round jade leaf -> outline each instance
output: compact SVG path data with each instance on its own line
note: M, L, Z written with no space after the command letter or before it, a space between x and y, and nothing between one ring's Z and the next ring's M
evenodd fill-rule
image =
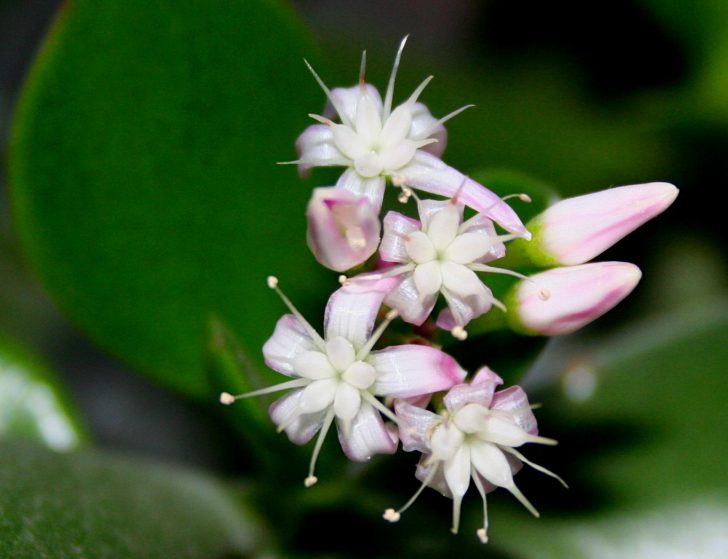
M9 161L15 223L27 260L68 316L106 349L166 385L198 396L211 393L204 369L204 349L210 315L224 319L260 364L260 348L285 308L265 284L267 274L276 274L292 299L303 302L304 310L319 305L321 275L305 243L305 206L310 189L300 183L294 168L275 165L295 158L294 140L308 123L306 114L321 107L324 97L301 60L312 52L308 40L291 12L274 0L172 1L150 2L135 0L97 2L80 0L63 5L26 81L16 112Z

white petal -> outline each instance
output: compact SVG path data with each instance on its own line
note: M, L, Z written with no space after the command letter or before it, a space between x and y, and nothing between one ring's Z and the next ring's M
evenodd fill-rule
M492 244L488 238L481 234L473 232L458 235L448 247L445 252L445 258L458 264L468 264L480 260L490 252L492 248Z
M293 363L294 370L299 376L313 380L318 380L327 378L331 378L335 375L335 371L326 355L318 351L306 351L296 357Z
M460 192L458 200L488 217L510 232L530 238L530 236L517 215L510 206L494 193L478 183L470 179L466 179L460 172L448 166L436 157L419 149L412 162L404 168L399 170L399 174L405 177L407 185L413 188L440 195L451 197L459 190L465 180L465 185Z
M302 413L314 413L319 412L329 407L333 402L338 384L338 380L334 379L326 379L314 381L303 389L299 402L299 408Z
M398 282L397 278L388 278L383 280L373 281L350 282L333 293L329 299L326 309L324 323L326 339L331 339L340 336L348 340L357 351L367 340L371 334L378 311L385 296Z
M361 93L362 86L359 84L348 88L335 88L331 90L331 96L336 104L345 114L346 119L351 122L355 121L358 103ZM378 112L381 114L383 106L381 97L378 91L373 85L367 83L363 85L366 94L377 108ZM331 118L337 117L336 112L329 101L324 110L324 116Z
M406 248L406 239L414 232L419 231L420 227L419 221L413 219L405 216L397 212L389 211L385 216L383 222L383 235L381 244L379 248L379 255L384 261L401 263L409 261L410 257Z
M407 398L442 391L462 382L465 377L466 373L451 356L435 348L423 345L405 344L406 345L393 346L370 354L368 361L377 371L377 380L375 384L375 394L383 396L392 396L398 398Z
M472 403L464 406L456 413L453 419L454 424L462 431L469 434L477 433L484 430L486 426L486 421L490 415L489 410L483 406Z
M430 438L430 450L435 460L449 460L453 458L462 446L464 441L463 433L452 425L444 424L436 427Z
M443 283L440 267L440 263L436 261L432 261L417 266L414 271L414 282L421 299L426 299L438 293Z
M460 225L459 234L470 233L478 234L486 238L490 244L490 250L479 262L486 262L498 259L504 257L506 253L506 249L504 243L500 241L493 241L497 234L495 227L492 220L480 214L477 214Z
M503 452L494 445L486 442L478 442L472 444L470 457L477 471L489 482L496 486L509 488L513 486L513 479L510 465Z
M353 345L346 339L340 336L336 336L326 341L326 348L328 356L328 359L335 370L341 372L345 371L354 361L355 357L355 351Z
M344 421L349 421L353 419L359 411L361 402L361 396L360 391L347 383L343 382L338 384L334 400L334 410L337 418Z
M372 99L367 95L366 90L363 90L357 105L355 126L357 134L361 137L363 142L371 147L378 139L382 128L380 110Z
M466 492L468 488L470 480L471 465L470 460L470 448L466 445L462 445L451 459L445 462L444 471L445 476L448 486L454 497L462 497Z
M482 439L500 445L515 447L521 446L528 441L528 434L511 419L495 413L485 421L479 434Z
M277 427L287 422L288 426L285 431L291 441L300 445L307 443L321 427L326 412L322 412L311 414L299 415L295 421L289 423L289 421L293 414L298 413L300 399L303 389L299 389L275 401L269 408L269 413L272 420Z
M410 272L403 275L394 288L387 296L385 300L387 305L397 310L403 320L411 324L420 325L425 321L432 311L436 302L437 294L422 298L419 293L415 285L413 273Z
M306 128L296 141L295 146L300 161L299 166L299 172L304 173L312 167L319 166L332 166L345 165L348 159L337 147L334 141L333 135L333 131L330 126L319 124L315 124Z
M447 142L447 132L444 125L440 124L433 128L429 134L424 134L438 121L431 114L428 108L422 102L417 102L411 107L412 117L412 122L409 134L409 138L416 139L435 138L437 142L426 146L422 149L435 156L440 157L446 148Z
M406 105L400 105L394 110L384 124L380 137L380 143L382 151L385 151L405 140L409 132L412 121L411 109Z
M384 193L386 179L382 176L378 176L369 178L365 178L360 175L353 169L347 169L341 176L336 183L336 187L345 189L357 195L366 197L377 215L381 209Z
M414 156L417 150L417 144L409 140L404 139L397 143L380 151L380 159L382 167L386 173L393 173L409 163Z
M437 259L437 252L433 244L428 235L421 231L414 231L409 234L407 239L404 243L407 257L418 264L423 264L431 261Z
M504 411L509 413L514 420L523 430L531 435L538 435L537 422L525 392L518 386L513 386L503 390L496 392L491 403L491 409Z
M302 353L316 349L316 345L296 317L290 313L282 317L277 323L273 334L263 347L263 354L267 365L278 372L291 376L296 376L293 366L294 359Z
M373 366L368 363L357 361L349 366L343 373L342 378L345 382L359 389L364 390L368 389L375 381L377 376L377 373Z
M453 318L457 325L464 327L471 320L485 313L490 309L493 299L490 290L484 285L473 271L461 265L445 261L441 266L443 285L442 292L446 299Z
M362 402L359 412L351 423L349 435L343 432L342 425L337 421L339 439L343 450L351 460L360 462L369 460L375 454L393 454L398 446L395 439L386 428L379 413L368 403Z
M494 395L495 387L503 383L502 379L487 367L483 367L477 371L475 376L470 383L459 384L451 388L443 399L447 409L451 413L456 413L459 409L468 404L478 404L487 408L491 405Z
M440 251L444 250L452 243L456 236L460 223L460 213L455 204L449 203L430 217L426 232L433 244L436 250Z
M428 229L431 218L447 206L452 205L451 200L421 199L417 201L417 208L422 224L422 230L425 231ZM462 221L464 208L461 204L456 204L455 206L458 210L461 222Z
M332 126L333 132L333 139L336 146L345 156L353 160L363 155L369 151L368 147L364 143L354 130L345 125L338 124Z

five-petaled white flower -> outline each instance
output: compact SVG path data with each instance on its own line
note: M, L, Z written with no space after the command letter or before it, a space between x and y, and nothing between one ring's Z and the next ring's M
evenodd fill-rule
M385 96L384 101L375 87L366 83L364 77L365 55L362 59L359 84L349 88L329 89L309 65L310 70L326 94L331 109L327 116L310 115L320 123L309 126L296 140L299 170L303 173L316 166L342 166L347 168L335 185L367 198L378 213L381 207L387 176L397 186L405 186L449 197L459 190L461 202L490 218L509 232L528 238L529 234L515 212L493 192L443 163L439 157L445 148L446 132L442 124L468 107L463 107L440 119L435 119L425 105L417 100L432 77L428 77L405 102L393 109L392 105L395 79L406 37L397 53ZM338 116L340 123L335 123L330 117Z
M458 203L459 197L446 201L418 200L419 221L390 210L384 219L384 234L380 249L380 259L398 264L382 272L358 276L361 282L369 278L397 277L398 281L384 302L397 310L405 321L418 325L425 321L434 308L438 295L442 293L449 306L439 314L438 325L451 331L462 339L465 335L464 328L469 321L488 311L492 305L503 306L474 272L489 272L502 273L523 277L519 273L485 264L505 255L504 242L515 238L514 234L498 235L491 220L479 213L463 223L463 206Z
M453 533L458 532L461 502L472 480L483 500L484 510L484 525L477 533L483 543L487 542L488 519L487 514L486 493L498 487L508 489L534 516L539 514L516 486L512 477L524 463L563 482L558 476L527 459L515 448L527 443L555 444L554 440L537 436L537 424L526 395L521 388L516 386L498 392L494 389L504 381L485 366L478 372L471 383L454 386L444 398L445 410L439 415L403 401L396 402L395 408L399 421L399 431L404 450L422 452L423 456L417 468L416 477L424 483L405 506L398 510L387 509L383 518L393 522L399 520L401 513L411 505L426 486L431 486L453 500Z
M330 297L325 313L325 337L321 337L279 290L276 278L269 278L269 285L278 291L292 313L285 315L278 321L273 335L263 347L264 360L273 369L295 379L271 387L235 397L225 393L220 397L223 403L232 403L235 399L291 389L291 393L276 401L270 408L270 415L280 431L285 431L293 443L305 445L320 429L320 434L315 446L306 485L311 487L317 480L314 474L316 460L326 434L335 419L342 448L349 458L356 461L366 461L376 453L393 453L397 446L397 437L385 427L381 414L395 422L397 418L377 397L411 398L447 389L465 379L465 372L452 357L432 347L420 345L401 345L373 351L373 347L397 311L391 311L372 334L375 319L392 280L371 282L364 288L357 284L343 286Z

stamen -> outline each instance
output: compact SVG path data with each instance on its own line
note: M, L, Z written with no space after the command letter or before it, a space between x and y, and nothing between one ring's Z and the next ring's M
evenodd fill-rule
M332 424L335 414L332 408L327 413L320 432L316 441L310 463L308 477L304 480L304 484L307 488L312 486L319 480L314 474L316 463L325 438Z
M385 314L385 319L382 321L366 343L362 347L357 354L356 360L361 360L365 358L391 322L393 320L399 316L398 310L392 309Z
M308 164L312 166L346 166L350 165L350 161L343 159L298 159L300 160L285 161L275 163L278 165L289 165Z
M331 120L323 116L313 113L309 113L308 116L314 120L322 124L329 126L335 126L335 123Z
M359 86L363 89L366 83L365 79L366 69L366 49L362 53L359 76Z
M388 268L383 272L379 273L371 273L366 275L366 277L359 277L355 278L355 281L371 281L383 279L396 276L410 271L416 267L413 263L396 266Z
M568 484L561 478L556 474L545 468L528 460L524 455L512 447L502 446L497 446L503 451L507 452L511 454L524 463L528 465L534 469L559 481L566 489L570 489L569 488Z
M342 111L335 101L332 95L330 90L306 59L303 60L309 70L312 74L319 85L325 93L328 99L338 114L342 122L343 123L351 128L351 123L348 118L346 114Z
M486 494L478 473L473 467L471 470L471 476L478 491L481 496L483 503L483 527L475 532L483 545L488 542L488 537L487 535L489 522L488 521L488 516Z
M338 277L338 281L343 287L343 285L347 285L349 282L349 280L347 276L343 274L342 274Z
M517 198L521 201L525 203L531 203L532 201L531 197L528 194L524 193L516 193L518 194L513 194L507 195L502 197L501 200L506 201L510 199Z
M378 411L384 415L394 423L399 425L399 418L388 408L379 401L374 395L364 389L361 393L361 396Z
M421 140L415 141L415 145L416 149L419 149L428 145L434 144L435 143L439 143L439 140L435 138L428 138Z
M276 292L291 312L299 321L318 348L322 350L325 354L325 342L318 333L295 307L285 294L280 289L278 286L278 278L274 276L268 276L267 281L267 285Z
M427 487L434 477L440 464L435 464L412 497L397 511L391 508L385 510L383 517L386 520L390 522L397 522L400 518L402 513L406 511L416 500L425 488Z
M548 288L544 288L539 291L539 299L545 301L549 299L551 295L550 290L546 289Z
M461 341L463 341L468 338L467 337L468 335L466 330L461 326L456 326L452 328L450 332L452 336Z
M528 277L518 272L511 270L503 268L489 266L481 263L472 263L467 266L474 271L479 272L484 272L501 274L508 275L524 280L529 281L533 281Z
M531 514L537 518L539 518L540 514L517 487L514 483L512 486L507 488Z
M414 105L423 91L430 82L434 77L433 75L430 75L416 88L410 97L407 102L408 105Z
M391 178L392 185L396 187L402 187L404 186L406 182L406 178L402 175L393 175Z
M430 136L435 129L439 126L468 109L476 106L473 104L469 104L455 110L441 118L424 130L411 139L417 139L417 137L426 138Z
M466 185L468 180L469 180L467 176L463 176L463 180L457 190L452 197L451 196L450 202L452 205L456 205L458 200L459 195L461 194Z
M220 393L220 402L225 405L231 405L236 401L242 399L259 396L280 391L297 388L305 386L311 382L309 379L297 379L288 381L257 390L237 395L233 395L226 392Z
M400 44L396 54L385 97L383 116L383 122L390 116L395 82L397 73L401 58L402 52L408 39L408 35L403 38Z

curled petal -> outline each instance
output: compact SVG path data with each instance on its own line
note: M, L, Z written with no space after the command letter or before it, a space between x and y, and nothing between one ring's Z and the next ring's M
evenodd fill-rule
M410 404L402 400L397 400L395 404L395 412L399 421L399 433L402 443L404 451L418 451L424 453L429 453L430 449L429 436L430 438L432 428L442 419L439 416L425 409Z
M382 241L379 250L380 257L385 261L399 263L404 262L408 262L409 258L405 244L407 236L420 229L420 222L397 212L389 211L385 216L383 222L383 232Z
M381 176L366 178L358 174L355 169L350 168L343 173L336 183L336 187L349 191L359 197L365 197L372 206L374 213L378 215L381 209L385 187L385 178Z
M302 445L308 442L322 426L326 411L310 414L299 414L299 403L303 389L298 389L283 397L275 401L269 408L269 413L272 420L276 426L280 426L284 424L289 423L285 430L289 439L295 444ZM300 415L294 421L290 422L295 413Z
M639 268L633 264L618 262L602 262L570 267L557 268L531 276L529 281L522 281L515 285L514 292L516 303L508 307L508 317L513 327L526 333L551 336L570 333L586 325L611 309L629 294L639 282L641 275Z
M439 158L445 150L447 143L447 131L443 124L437 124L438 120L432 116L425 104L418 102L411 107L412 121L409 134L409 138L433 138L438 141L425 146L421 149Z
M397 278L387 278L379 280L353 281L345 285L333 293L329 299L325 312L324 325L327 340L340 336L351 342L357 351L368 339L372 331L377 314L384 298L387 294L397 283Z
M387 430L379 413L368 403L362 402L358 413L352 421L347 434L342 423L337 420L338 434L342 448L349 459L359 462L368 461L374 454L392 454L396 451L397 445L396 437Z
M497 386L504 382L500 377L487 367L482 367L476 374L475 378L469 383L459 384L451 388L444 398L444 402L447 408L450 413L456 413L459 409L468 404L478 404L487 408L491 405L494 393Z
M669 183L656 182L645 184L617 187L560 201L547 209L536 218L538 238L533 240L541 246L535 247L534 252L543 252L555 262L568 265L580 264L592 259L643 224L669 207L678 195L678 189Z
M530 235L513 209L494 193L478 183L466 177L453 168L448 166L439 159L419 149L412 162L398 171L397 174L402 176L409 187L452 198L459 191L458 200L494 221L509 232L530 239Z
M362 85L358 84L348 88L335 88L331 90L331 96L338 107L345 113L344 116L349 122L354 122L356 117L359 100L362 94ZM364 92L381 115L383 108L382 99L377 89L372 85L367 83L363 85ZM335 118L337 114L331 102L327 102L324 112L324 116L331 118Z
M306 128L297 139L295 144L297 153L300 161L298 165L299 172L303 177L312 167L321 166L342 166L347 165L347 157L336 147L333 137L333 130L328 126L320 124L315 124Z
M408 398L424 394L428 394L447 389L464 380L466 373L452 357L437 349L428 346L407 344L398 346L393 346L370 354L368 361L376 370L378 374L374 391L377 395L401 398Z
M520 386L513 386L506 389L496 392L491 403L491 409L504 411L509 413L521 429L532 435L537 435L538 431L536 418L533 413L526 394Z
M293 369L293 361L303 353L317 349L312 339L295 316L291 314L285 314L277 323L273 335L264 345L262 350L266 364L276 371L289 376L298 376Z
M434 307L437 297L437 293L433 294L428 297L421 297L415 284L413 273L409 272L402 275L395 286L385 299L385 303L398 311L401 318L407 322L416 325L421 325L428 317Z
M307 209L308 231L308 244L319 263L335 271L344 271L363 263L376 251L379 242L380 226L378 214L366 198L359 197L344 189L330 187L315 189Z

